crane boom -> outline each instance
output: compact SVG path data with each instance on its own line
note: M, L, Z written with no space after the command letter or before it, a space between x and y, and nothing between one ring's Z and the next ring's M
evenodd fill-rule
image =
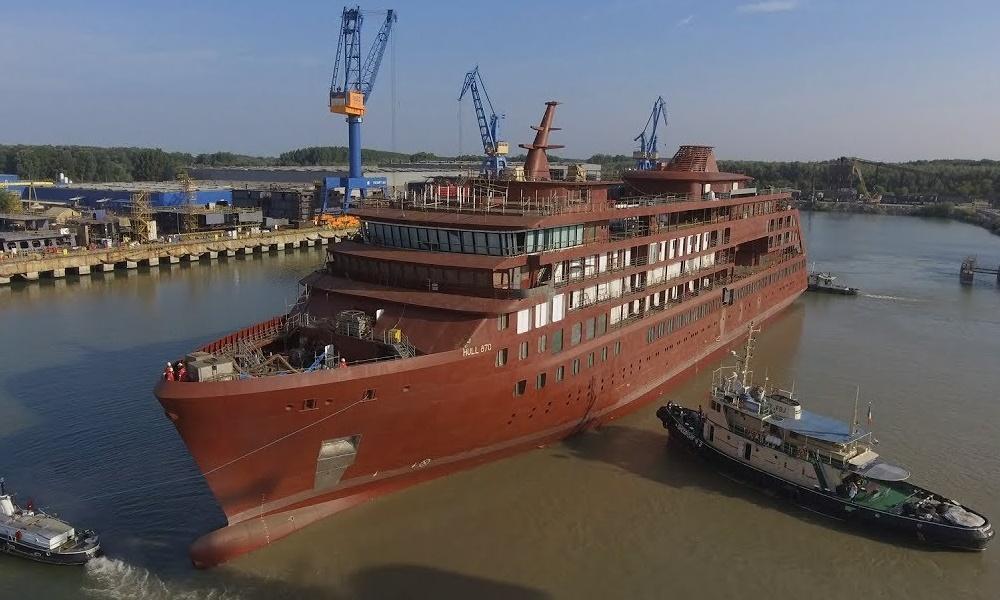
M633 152L633 157L636 161L636 170L648 170L653 168L658 157L658 145L657 130L658 124L662 119L663 127L667 127L667 112L664 99L660 95L654 102L650 115L643 130L632 140L641 142L639 150Z
M484 176L499 177L507 167L507 161L506 156L510 150L507 142L500 140L500 121L504 115L497 115L487 91L478 67L477 66L466 74L458 100L462 100L468 91L472 98L485 155L481 171ZM488 105L489 115L485 112ZM486 100L485 106L482 99Z
M396 14L394 10L389 9L385 19L370 50L363 69L361 72L360 87L366 101L370 97L373 90L374 82L377 76L391 32L393 24L396 20Z

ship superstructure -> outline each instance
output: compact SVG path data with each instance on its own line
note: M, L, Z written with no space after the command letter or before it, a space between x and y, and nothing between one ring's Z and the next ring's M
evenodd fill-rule
M550 102L528 156L524 180L474 179L417 187L398 197L362 199L352 213L362 221L358 236L331 246L326 265L302 280L302 296L290 312L212 342L187 357L185 381L162 381L155 390L229 519L229 526L200 538L191 551L196 565L208 566L267 543L317 519L377 495L563 437L615 417L657 397L671 380L740 337L749 321L769 318L792 302L806 287L805 259L798 218L787 191L751 188L746 176L718 172L711 148L685 145L664 169L631 172L621 181L551 180L545 156L556 103Z

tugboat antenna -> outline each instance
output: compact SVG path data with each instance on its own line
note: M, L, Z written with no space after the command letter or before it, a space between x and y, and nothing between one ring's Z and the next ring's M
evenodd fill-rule
M859 424L858 419L858 407L860 392L860 387L858 384L856 387L856 397L854 407L854 412L852 424L852 435L856 435L858 431Z
M754 337L755 333L761 331L759 327L755 328L752 321L749 325L749 329L747 341L744 354L741 360L742 374L742 385L747 388L748 382L747 378L749 371L749 366L752 355L755 340Z

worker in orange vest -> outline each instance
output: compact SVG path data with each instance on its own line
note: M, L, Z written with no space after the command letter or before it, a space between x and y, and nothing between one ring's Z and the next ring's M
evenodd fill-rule
M165 381L174 381L174 372L171 363L167 361L165 370L163 376Z
M187 373L186 368L186 364L181 361L178 361L178 365L177 380L180 381L186 381Z

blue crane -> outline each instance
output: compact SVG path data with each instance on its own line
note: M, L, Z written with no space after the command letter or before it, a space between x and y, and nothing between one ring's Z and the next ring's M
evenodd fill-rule
M640 149L633 152L633 157L636 161L635 168L639 170L648 170L654 168L658 159L657 138L657 126L661 119L663 123L663 127L667 127L667 112L664 99L660 95L654 102L651 113L643 130L633 141L640 141Z
M502 114L498 116L495 111L482 79L478 66L466 74L461 92L458 101L462 100L467 92L471 92L485 155L481 170L483 175L489 177L500 177L507 166L508 143L500 139L500 121L504 118ZM489 107L489 115L486 114L485 107ZM486 105L483 104L483 97L486 101Z
M397 18L396 12L390 8L362 67L361 58L361 34L363 15L360 7L343 9L336 59L330 86L329 107L330 112L346 115L348 126L349 173L347 177L324 177L322 190L323 198L323 211L326 212L330 187L344 187L344 210L349 208L352 190L358 189L363 196L367 196L367 190L373 188L386 189L387 183L386 178L365 178L362 172L362 161L361 124L366 111L366 103L370 97L393 26Z

